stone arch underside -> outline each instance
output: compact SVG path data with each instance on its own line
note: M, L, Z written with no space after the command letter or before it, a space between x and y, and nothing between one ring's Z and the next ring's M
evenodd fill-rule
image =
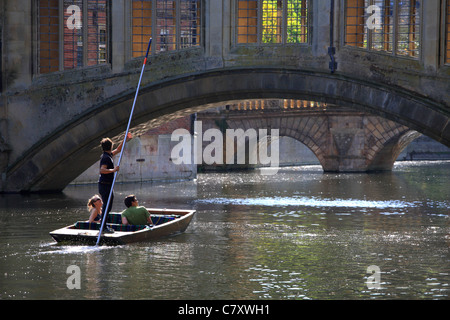
M341 75L301 70L277 69L223 69L169 79L147 85L141 89L133 117L132 127L137 132L187 114L235 101L254 99L295 99L325 102L355 109L359 111L372 113L397 122L426 135L450 147L449 107L435 102L427 98L394 86L386 86ZM50 135L38 143L8 168L6 179L6 192L39 192L60 191L69 183L99 158L100 152L98 145L101 138L105 136L119 136L126 128L135 92L131 90L93 107L68 123L63 124Z

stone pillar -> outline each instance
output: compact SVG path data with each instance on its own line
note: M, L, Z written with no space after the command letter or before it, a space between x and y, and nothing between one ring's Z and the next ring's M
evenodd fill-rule
M0 192L4 189L4 184L6 181L6 169L8 165L9 161L9 154L11 150L10 146L5 139L8 126L8 120L4 118L4 116L0 114L0 175L1 173L0 180ZM4 109L2 101L0 103L0 113L4 113L1 111Z
M437 70L440 62L439 60L440 40L440 23L441 19L440 14L441 10L440 5L441 7L440 1L421 1L423 8L423 26L422 30L423 34L421 38L422 40L421 51L422 49L422 58L425 68L429 70Z
M353 116L329 116L329 129L328 147L324 146L320 149L328 151L321 162L325 172L356 172L387 171L392 170L393 165L399 154L406 146L421 134L395 122L380 117L369 115L357 115Z
M5 77L3 91L4 92L25 90L31 83L32 79L32 50L33 46L32 27L32 1L19 0L17 1L2 1L3 7L3 33L2 54L3 62L5 67L2 71L2 77Z
M365 171L366 167L366 159L364 153L364 148L365 136L360 117L346 116L331 116L328 121L329 125L328 154L324 156L326 162L322 163L324 171L342 172Z
M205 51L206 55L208 58L206 62L207 64L207 68L218 68L223 67L223 54L224 46L229 47L230 43L230 10L231 10L229 1L216 0L204 1L205 11ZM228 27L224 28L224 22ZM224 17L228 17L225 22Z
M330 15L331 5L329 0L323 1L311 1L312 5L313 15L314 19L312 19L313 28L312 29L312 45L313 51L315 56L327 55L328 49L330 45ZM339 16L335 14L334 25L334 33L335 47L338 43L338 21L336 18ZM335 6L339 1L335 0ZM338 12L336 5L335 12Z
M31 25L32 17L32 6L31 1L20 0L16 1L0 1L0 71L1 75L0 80L0 153L0 192L4 190L6 179L6 170L9 164L9 158L12 148L9 135L9 120L8 93L13 92L17 92L28 87L32 80L32 29Z
M3 42L4 36L3 37L4 23L4 2L1 2L0 5L0 174L2 175L0 178L0 192L3 188L3 183L6 178L6 174L4 173L8 164L8 159L9 147L5 141L5 137L7 133L7 129L8 125L6 107L6 97L2 93L4 86L4 81L5 79L3 75L4 73L3 69L4 65L2 50L3 46Z
M125 62L131 57L127 57L127 52L130 52L130 37L131 39L129 21L124 17L131 16L130 8L125 4L128 4L128 1L120 0L113 0L111 6L112 4L111 17L111 40L112 48L111 52L113 53L111 58L112 64L112 68L113 72L122 72L124 68Z

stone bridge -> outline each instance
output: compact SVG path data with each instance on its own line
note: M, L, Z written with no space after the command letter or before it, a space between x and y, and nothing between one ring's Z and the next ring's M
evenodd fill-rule
M446 1L422 1L417 22L423 32L420 36L420 51L409 56L369 49L349 43L348 1L317 0L304 2L308 7L308 39L300 44L281 43L242 43L240 39L242 1L232 0L196 1L201 8L201 41L187 48L181 47L179 41L173 51L154 46L143 79L132 123L135 135L174 118L216 106L249 100L280 99L307 100L330 104L352 110L355 114L368 113L400 124L450 146L450 67L446 58L447 38ZM103 136L113 137L118 141L126 127L143 59L132 55L131 16L134 9L129 5L140 1L115 0L109 11L108 58L106 62L90 66L65 69L60 65L59 70L47 73L39 72L38 68L43 36L38 37L38 14L40 1L3 1L0 10L1 29L2 69L0 111L0 167L2 174L0 192L41 192L60 191L100 157L99 142ZM154 31L155 46L164 40ZM64 2L56 0L56 4L63 6ZM63 13L66 8L60 7L58 12Z
M393 121L387 120L381 117L337 106L308 101L286 100L256 101L246 102L215 109L208 112L198 113L197 120L202 122L202 130L205 131L211 128L220 129L224 134L226 129L241 129L245 130L257 128L270 130L275 128L279 129L279 136L290 137L304 144L313 152L326 172L363 172L391 170L400 153L406 146L421 134ZM234 164L230 166L224 161L220 165L204 166L205 170L230 169L238 166ZM250 145L245 145L246 159L249 153L258 151L251 149ZM240 168L252 167L247 159ZM224 159L228 156L224 147ZM204 147L210 142L204 142Z

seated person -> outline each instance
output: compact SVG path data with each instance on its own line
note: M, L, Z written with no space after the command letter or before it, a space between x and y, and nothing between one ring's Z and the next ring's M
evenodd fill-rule
M152 221L150 217L150 214L146 208L142 206L138 206L138 201L134 195L130 195L125 198L124 202L127 208L127 209L122 212L122 224L127 225L141 225L152 224Z
M89 199L87 205L89 213L90 213L89 220L88 220L90 223L95 222L99 222L101 218L102 211L102 207L103 203L101 198L99 195L95 195Z

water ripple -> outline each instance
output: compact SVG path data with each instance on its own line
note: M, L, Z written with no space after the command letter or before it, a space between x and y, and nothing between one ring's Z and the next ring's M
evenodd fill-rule
M104 250L113 249L117 247L109 246L97 246L69 245L61 245L55 244L53 243L51 247L50 247L46 245L40 246L43 247L49 247L50 250L40 251L35 254L84 254L103 251Z
M297 198L295 197L263 197L259 198L234 198L236 199L220 198L206 199L198 200L199 203L224 204L231 205L244 205L249 206L253 205L266 206L293 206L316 207L335 207L358 208L379 208L377 209L400 208L414 207L417 205L412 202L407 202L398 200L380 201L371 200L349 199L325 199L302 197Z

